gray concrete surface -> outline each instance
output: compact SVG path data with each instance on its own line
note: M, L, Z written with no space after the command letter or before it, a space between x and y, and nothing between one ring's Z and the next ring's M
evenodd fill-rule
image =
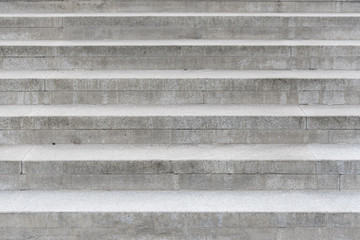
M301 239L360 240L359 216L360 188L360 61L359 22L360 2L343 0L285 0L194 1L186 0L119 0L115 1L99 0L0 0L0 240L36 239L41 240L145 239L238 240Z
M324 1L175 1L171 0L155 1L112 1L100 0L96 1L92 0L84 1L51 1L8 1L0 2L1 6L0 11L3 12L19 13L26 12L34 13L49 12L134 12L167 12L171 11L182 12L267 12L316 12L336 12L340 13L345 12L354 13L359 12L360 6L358 2L354 1L336 1L332 0Z
M202 69L229 70L290 70L294 69L301 70L359 70L358 54L360 47L359 41L301 40L279 40L181 40L143 40L121 41L0 41L0 50L1 70L83 70L127 70L131 69L154 70L198 70Z
M76 189L143 190L154 190L158 189L169 190L191 189L196 190L321 190L358 190L360 185L358 178L360 173L359 154L360 149L359 145L321 145L317 144L309 145L227 145L111 145L71 145L41 146L33 145L1 146L0 176L3 180L2 189L46 189L50 190L67 189L72 190Z
M298 213L352 213L357 214L360 210L359 205L360 197L358 192L350 191L321 191L317 192L309 191L300 192L296 191L192 191L116 191L109 192L105 191L26 191L22 192L12 191L5 191L0 193L2 205L1 203L0 213L32 212L36 213L57 212L79 212L126 212L130 213L143 212L172 212L176 213L205 212L210 212L214 213L221 212L266 213L285 213L289 212ZM6 221L0 221L6 226L10 223Z
M347 40L357 40L360 34L359 25L359 14L321 13L317 14L311 13L214 13L108 13L46 14L0 14L0 40L81 40L156 39L276 39L300 39Z
M359 193L352 191L307 191L303 192L291 191L177 191L77 191L6 191L0 193L0 225L3 237L10 239L22 238L73 239L110 239L115 237L119 239L234 239L240 237L248 239L279 239L283 238L306 239L313 237L331 239L356 239L358 235L359 215Z
M360 104L360 76L358 71L221 71L202 70L198 71L4 71L0 73L0 105L29 104L33 105L40 104L172 104L345 104L349 105Z

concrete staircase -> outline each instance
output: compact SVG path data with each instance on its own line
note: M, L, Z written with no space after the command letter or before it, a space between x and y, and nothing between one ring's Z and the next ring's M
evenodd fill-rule
M304 1L300 0L224 0L111 0L0 0L0 191L0 240L35 239L39 240L158 239L165 240L194 239L305 240L310 239L359 240L360 234L360 2L343 0Z

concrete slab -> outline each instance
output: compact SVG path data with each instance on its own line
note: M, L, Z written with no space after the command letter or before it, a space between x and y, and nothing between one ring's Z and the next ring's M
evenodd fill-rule
M199 17L204 16L222 16L226 17L226 16L263 17L360 17L360 13L295 13L270 13L272 12L264 13L246 13L218 12L174 12L168 11L170 12L105 12L93 12L85 13L81 12L73 13L0 13L0 17L28 17L32 18L34 17L38 18L47 17L135 17L139 16L144 17L148 16L161 17L168 17L191 16Z
M234 105L230 104L226 105L205 105L201 104L195 105L132 105L124 104L122 105L50 105L28 106L18 105L12 106L4 105L0 106L0 117L23 116L60 116L64 117L69 116L75 116L79 117L84 116L151 116L258 116L297 117L295 116L312 117L339 117L337 116L347 117L360 116L360 105L334 105L330 106L320 105L313 106L297 105Z
M279 79L277 78L291 79L356 79L360 78L360 71L354 71L330 70L326 71L320 70L307 70L293 70L289 71L285 70L255 70L251 71L247 70L240 71L232 70L188 70L186 71L180 70L113 70L73 71L23 71L25 70L14 71L8 70L10 71L0 71L0 79L27 79L31 78L62 79L118 79L126 78L145 79L176 79L197 78L211 79L215 78L226 79Z
M277 46L281 47L304 46L323 46L321 47L330 46L360 46L360 42L355 40L195 40L191 39L181 40L138 40L100 40L96 41L88 40L78 40L68 41L48 40L24 41L13 41L0 40L0 47L7 46L31 46L54 47L58 46L60 47L83 46Z
M43 106L39 105L28 105L30 106L22 105L18 105L14 106L10 105L2 105L0 108L0 117L8 117L12 116L13 117L28 116L32 116L38 112Z
M0 161L22 161L25 157L30 151L33 147L34 146L28 145L0 145Z
M180 212L244 212L251 213L272 212L285 213L289 212L296 213L304 212L327 213L356 213L360 212L360 193L355 191L304 191L300 192L294 191L175 191L73 191L29 191L19 192L5 191L0 193L0 213L13 212L87 212L154 212L158 213L169 212L179 213ZM12 204L9 205L9 199L12 199Z
M221 78L225 79L229 78L250 79L270 79L274 78L305 79L325 79L344 78L349 79L360 78L360 71L323 71L319 70L315 71L303 71L299 70L287 71L286 70L282 71L272 70L251 71L243 70L245 71L223 70L200 70L196 71L192 70L185 71L177 70L160 70L162 71L154 70L128 70L118 71L114 70L102 71L95 70L93 71L54 71L46 78L53 79L70 79L87 78L91 79L96 78L102 79L119 78L142 78L146 79L159 78L161 79L166 78L180 78L178 79L185 78ZM17 70L15 74L20 73ZM0 72L0 76L2 76L2 72Z
M350 160L360 160L360 147L359 145L347 144L338 145L334 144L328 144L324 145L320 144L309 144L308 147L314 156L316 160L341 160L345 161Z
M0 117L15 116L75 116L79 117L84 116L302 116L304 115L299 106L293 105L273 105L269 106L265 105L187 105L75 105L55 105L33 106L23 106L19 105L13 106L8 106L0 106Z
M360 105L331 105L333 106L320 105L312 106L302 105L301 108L304 112L306 116L316 117L317 116L360 116Z
M209 161L213 160L220 161L224 161L233 160L238 161L245 160L249 161L254 160L268 161L275 160L314 160L313 155L305 145L265 145L174 145L116 145L109 144L105 145L69 145L43 146L39 145L33 147L24 160L27 161L123 161L150 161L155 160L162 161L187 161L194 160ZM3 146L3 148L16 148L9 146Z

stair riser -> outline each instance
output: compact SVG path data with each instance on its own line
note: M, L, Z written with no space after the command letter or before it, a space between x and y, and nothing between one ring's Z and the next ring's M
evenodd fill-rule
M49 104L306 104L322 104L326 105L339 104L360 104L360 92L350 91L351 92L335 91L302 91L298 92L294 91L221 91L217 92L213 91L206 92L202 91L73 91L65 91L57 92L54 91L50 92L0 92L0 105L26 105Z
M49 70L53 69L66 70L83 69L87 70L128 69L150 69L157 70L176 69L180 70L187 69L220 69L225 70L229 69L238 70L282 70L299 69L306 70L313 69L336 70L356 70L360 68L360 46L244 46L78 46L68 47L36 46L4 46L0 48L2 53L0 57L1 69L6 70Z
M0 104L117 104L306 104L360 104L360 79L354 79L45 79L0 79Z
M137 117L119 116L66 116L62 117L58 116L50 117L34 116L28 117L0 117L0 129L3 130L102 130L165 130L360 130L360 117L354 116L345 117L347 116L311 117L291 116L287 117L265 116L168 116L141 116Z
M360 190L360 161L288 161L284 160L274 161L206 161L202 160L190 161L157 161L152 161L43 161L39 162L33 161L25 161L21 162L13 161L0 161L1 176L1 190L59 190L63 189L72 190L84 189L93 190Z
M360 38L360 17L276 17L232 16L216 16L210 17L202 16L188 17L184 16L124 17L114 17L108 17L0 17L0 40L82 40L137 39L316 39L339 40L356 40Z
M108 1L100 0L98 1L49 1L27 2L18 2L14 1L4 2L0 2L0 12L30 12L34 13L43 12L170 12L258 12L346 12L355 13L360 12L360 3L355 1L299 1L295 2L289 1L145 1Z
M60 144L135 144L232 144L275 144L332 143L360 143L360 130L307 130L303 129L291 130L279 130L275 129L271 130L257 130L252 130L0 130L0 144L49 144L53 143Z
M177 212L153 213L144 212L130 213L98 213L90 212L84 213L80 212L68 213L48 213L0 213L2 236L6 239L18 239L41 238L45 235L48 240L71 239L84 239L88 240L103 239L139 239L143 240L154 239L160 240L193 239L219 239L223 240L238 239L285 239L308 240L316 238L333 240L344 238L350 240L356 240L360 238L359 221L359 213L320 213L314 212L294 213L290 212L280 213L240 213L236 212L222 213L200 213L196 212L186 213Z
M292 175L260 174L247 175L229 174L158 174L154 175L150 174L137 174L133 175L129 174L97 175L60 175L18 176L0 176L2 181L1 188L5 190L82 190L86 189L91 190L360 190L360 179L359 175L348 175L344 176L330 175L306 175L296 174Z

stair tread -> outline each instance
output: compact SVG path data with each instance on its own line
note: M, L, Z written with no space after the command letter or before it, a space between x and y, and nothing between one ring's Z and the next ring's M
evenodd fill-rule
M248 213L257 212L272 213L276 212L280 213L293 212L307 212L326 213L331 212L351 213L360 212L360 191L354 191L253 191L109 191L5 191L0 193L0 212L4 213L9 212L159 212L190 212L243 212Z
M173 12L169 11L167 12L95 12L59 13L0 13L0 17L34 17L38 18L45 17L144 17L150 16L153 17L193 17L209 17L223 16L236 17L360 17L360 13L295 13L297 12L289 13L263 12L255 13L243 13L221 12Z
M244 144L210 145L206 144L194 145L148 145L126 144L97 144L69 145L0 145L0 161L148 161L152 160L161 161L314 161L325 160L348 161L355 161L360 160L360 145L356 144L272 144Z
M6 40L0 40L0 47L15 46L30 46L53 47L62 47L85 46L102 46L106 47L127 46L250 46L286 46L290 47L295 46L360 46L360 40L235 40L231 39L211 40L200 39L162 40L141 40L135 39L133 40L26 40L22 41Z
M180 105L129 105L126 104L122 105L0 105L0 117L57 117L89 116L94 117L98 116L129 117L173 116L175 117L194 116L242 116L246 117L255 116L264 117L268 116L279 117L324 117L351 116L360 117L360 105L270 105L206 105L202 104Z
M360 71L352 70L345 71L343 70L251 70L253 71L245 70L174 70L98 70L88 71L84 70L74 71L62 71L42 70L36 71L37 70L20 71L0 71L0 79L7 79L11 78L16 79L27 79L31 78L52 79L124 79L132 78L151 79L162 79L166 78L171 79L202 78L206 78L214 79L218 78L225 79L230 79L234 78L239 79L277 79L281 78L292 79L351 79L360 78Z

